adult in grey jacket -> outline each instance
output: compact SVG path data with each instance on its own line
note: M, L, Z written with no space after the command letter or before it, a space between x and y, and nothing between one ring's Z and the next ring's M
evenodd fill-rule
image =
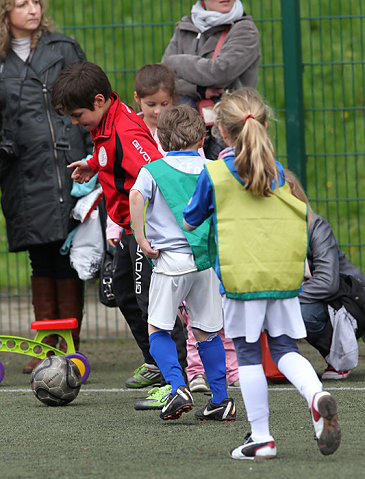
M36 320L77 316L81 324L83 301L83 285L70 265L69 257L60 255L58 251L69 231L70 213L74 203L70 194L72 183L67 164L85 157L92 147L92 141L88 132L72 125L68 117L61 117L54 112L50 100L51 89L60 71L68 64L85 59L85 55L76 41L63 35L50 31L50 22L44 15L44 1L27 0L17 1L0 0L0 99L1 121L0 169L1 203L6 222L8 241L10 251L29 250L32 269L32 297ZM24 372L30 372L38 361L32 360ZM48 344L55 346L58 338L47 338ZM78 348L78 331L74 331L74 339ZM60 345L65 348L64 342Z
M328 304L338 294L340 286L340 275L352 276L357 279L365 289L365 276L362 271L350 262L344 252L340 250L335 236L329 223L319 215L313 213L309 230L309 245L307 257L309 269L308 278L303 282L302 291L299 296L302 314L306 326L308 342L316 348L324 358L329 354L332 340L332 325L328 315ZM347 376L346 372L335 371L330 364L323 375L323 379L340 379Z
M235 90L244 87L256 88L258 68L260 59L260 48L258 31L251 17L246 15L240 0L230 0L224 3L214 0L205 0L204 2L198 1L193 5L190 16L184 16L178 23L174 33L164 53L162 61L175 71L177 91L181 98L181 102L194 105L197 100L213 98L217 101L225 89ZM216 59L212 59L214 50L222 33L229 27L227 36Z
M339 292L341 275L352 276L365 288L365 276L362 271L350 262L344 252L340 250L337 240L328 222L320 216L313 213L309 206L309 243L307 257L308 266L305 280L302 285L302 291L299 296L302 314L307 332L307 341L317 349L324 358L329 354L332 340L333 329L328 313L328 304ZM301 200L309 204L308 200L298 180L292 172L285 170L285 178L293 194ZM330 364L322 375L322 379L342 379L348 376L348 372L334 370Z

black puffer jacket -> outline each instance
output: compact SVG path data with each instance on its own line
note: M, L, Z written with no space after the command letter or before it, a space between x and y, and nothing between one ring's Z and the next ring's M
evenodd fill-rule
M0 86L1 138L14 138L19 151L18 157L7 163L0 159L0 183L2 194L1 202L6 222L9 247L10 251L20 251L32 246L65 239L68 233L70 212L74 202L70 194L72 184L71 171L66 168L67 164L85 157L92 149L92 141L89 133L77 126L73 126L68 116L58 116L51 106L50 95L52 87L60 71L69 64L86 58L77 41L58 33L44 33L41 38L33 54L22 89L20 105L18 101L22 76L24 72L24 62L11 50L5 61L0 63ZM11 118L18 118L17 127ZM16 112L19 104L18 117Z

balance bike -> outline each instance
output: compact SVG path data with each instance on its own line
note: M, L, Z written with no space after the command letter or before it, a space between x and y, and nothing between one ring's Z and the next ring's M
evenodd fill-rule
M38 321L33 321L30 328L37 331L34 340L14 336L0 335L0 352L4 351L12 353L17 353L39 358L44 359L52 354L66 357L73 361L78 366L82 379L82 383L86 381L90 372L90 367L88 359L84 354L75 351L74 341L73 340L71 330L77 327L77 318L70 318L66 319L57 319ZM41 342L47 335L56 334L64 339L67 345L67 353ZM3 364L0 361L0 384L3 379L5 372Z

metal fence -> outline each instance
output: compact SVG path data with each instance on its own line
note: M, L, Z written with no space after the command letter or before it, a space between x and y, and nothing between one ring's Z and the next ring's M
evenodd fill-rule
M258 89L275 111L277 120L274 125L274 144L278 159L297 173L305 186L313 209L330 221L341 247L356 265L363 268L364 228L361 221L364 216L365 178L364 158L365 146L364 110L365 70L364 8L362 0L308 0L304 3L297 0L243 0L245 11L253 17L259 30L262 56L259 74ZM49 0L49 13L62 31L78 40L86 53L88 59L101 65L107 73L114 88L124 101L133 106L133 85L135 72L144 64L158 62L173 32L176 21L189 12L193 1L183 0ZM26 254L11 254L7 252L4 220L0 217L0 331L16 334L27 332L32 318L29 290L29 267ZM105 338L126 337L129 333L119 312L105 308L97 302L96 283L88 282L83 338Z

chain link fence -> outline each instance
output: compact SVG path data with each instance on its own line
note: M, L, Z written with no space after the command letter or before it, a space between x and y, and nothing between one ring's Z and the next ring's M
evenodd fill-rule
M365 7L362 0L331 0L331 2L288 0L243 0L246 13L252 15L260 33L261 55L258 84L258 89L275 111L277 121L273 125L274 146L279 160L298 174L306 188L313 209L329 221L338 239L340 246L356 266L363 267L364 241L365 234L363 225L365 189L364 141L365 44L364 31ZM49 13L60 30L78 40L90 61L100 64L110 78L113 87L125 102L134 107L133 90L135 72L146 63L158 62L173 33L176 22L184 15L189 13L193 2L186 0L103 0L49 0ZM28 334L32 315L29 287L30 270L26 253L8 254L6 239L5 222L0 214L0 329L3 334ZM86 284L86 303L82 337L88 339L102 339L131 337L119 310L106 308L97 301L97 283L91 281Z

